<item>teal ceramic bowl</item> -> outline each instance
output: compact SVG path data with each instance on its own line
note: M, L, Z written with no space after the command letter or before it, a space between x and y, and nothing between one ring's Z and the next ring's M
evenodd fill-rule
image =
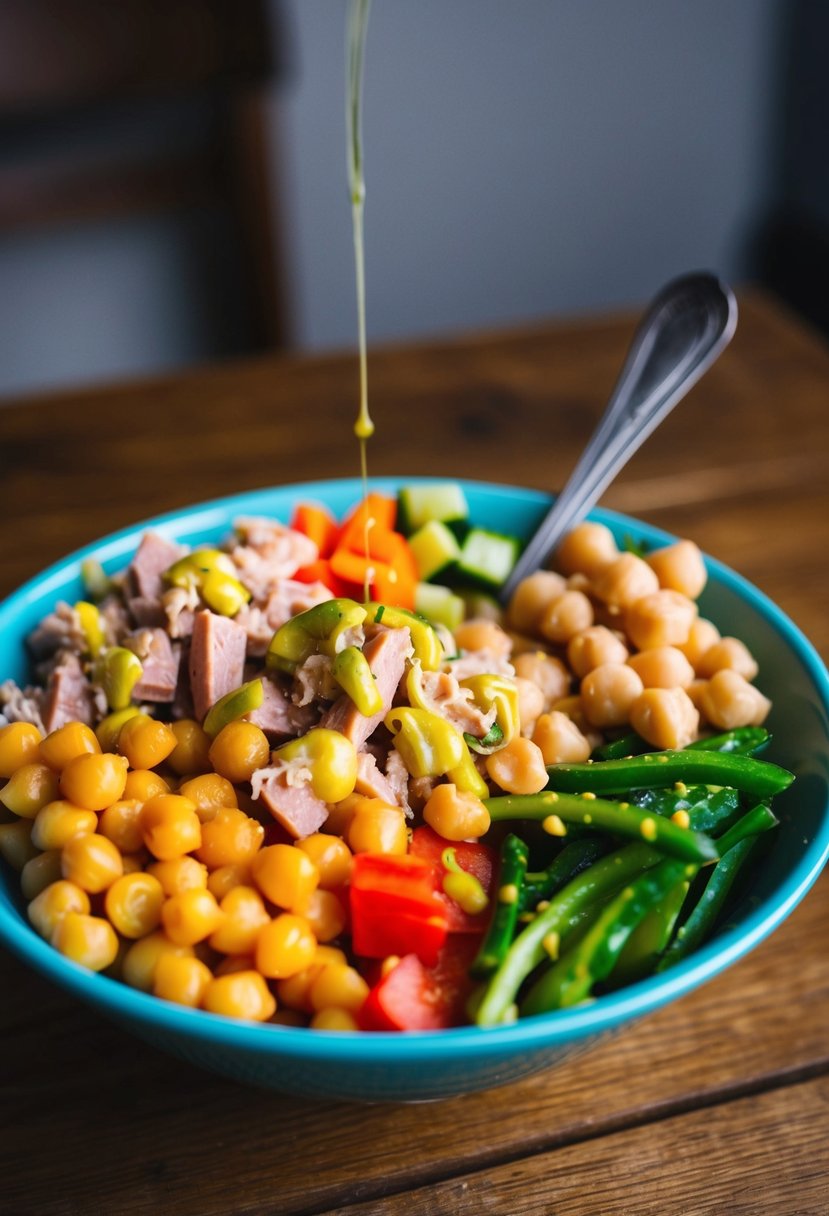
M697 988L753 949L788 916L815 881L829 854L829 741L829 679L819 656L790 620L760 592L719 562L709 561L710 577L700 607L726 633L738 634L760 660L762 689L772 698L773 759L796 773L796 784L774 804L781 821L773 847L757 870L751 893L718 936L674 969L579 1007L488 1030L472 1028L405 1034L346 1034L243 1023L165 1003L68 962L35 934L26 921L16 875L3 865L0 886L0 941L33 968L105 1015L164 1050L241 1081L307 1097L396 1101L438 1099L507 1083L554 1065L606 1033L617 1030ZM24 637L61 597L72 603L81 596L80 563L94 555L110 573L125 566L148 525L191 545L219 542L239 514L268 514L286 521L296 500L316 499L341 514L360 497L360 482L344 480L288 486L249 493L179 511L120 532L65 559L19 590L0 607L0 678L25 679ZM473 520L484 526L529 537L551 500L540 493L497 485L465 483ZM622 515L598 510L593 517L609 525L620 540L627 535L647 543L666 543L670 536ZM372 488L393 492L394 481L377 481Z

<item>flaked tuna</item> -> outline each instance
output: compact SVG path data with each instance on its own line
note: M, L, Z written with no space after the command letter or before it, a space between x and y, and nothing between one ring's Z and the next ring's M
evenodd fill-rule
M298 569L313 562L317 556L317 547L311 539L276 521L255 517L246 517L236 521L236 528L241 542L231 550L231 556L237 568L240 579L251 592L255 603L264 603L278 588L282 580L292 578Z

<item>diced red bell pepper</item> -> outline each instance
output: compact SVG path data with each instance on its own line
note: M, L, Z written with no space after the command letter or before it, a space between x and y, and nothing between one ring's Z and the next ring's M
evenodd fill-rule
M434 868L423 859L407 855L359 854L353 858L350 888L350 904L352 945L356 954L370 959L413 953L428 966L435 963L448 931L447 914L436 890Z
M465 1023L465 1006L474 985L468 972L477 949L477 942L473 937L449 937L440 952L435 967L426 967L415 954L406 955L372 987L359 1015L361 1029L372 1031L400 1031L442 1029Z
M443 890L442 883L447 872L442 862L442 855L447 848L453 848L458 865L478 879L490 900L493 899L497 868L497 853L491 847L479 842L451 842L442 837L431 828L425 825L414 829L409 854L425 859L434 867L436 887L447 914L450 934L477 934L485 931L491 915L491 907L487 907L480 913L472 915L467 912Z

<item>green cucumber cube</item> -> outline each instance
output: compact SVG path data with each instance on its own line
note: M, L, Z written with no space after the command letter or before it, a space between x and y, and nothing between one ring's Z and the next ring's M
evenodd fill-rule
M448 524L454 524L468 519L469 509L463 490L455 483L427 483L413 484L400 488L398 495L398 526L405 534L409 535L433 520Z
M484 587L497 588L502 585L510 573L517 559L522 544L517 537L498 534L474 527L465 538L457 565L458 575Z
M445 524L437 520L432 520L425 524L409 537L409 545L417 565L419 579L424 582L430 580L455 563L460 555L460 547L454 535Z
M452 632L463 622L465 614L464 600L449 588L438 584L422 582L417 585L415 595L415 610L435 624L443 624Z

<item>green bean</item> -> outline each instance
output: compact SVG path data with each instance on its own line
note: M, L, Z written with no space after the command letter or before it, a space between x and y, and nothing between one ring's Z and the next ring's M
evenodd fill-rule
M717 840L718 851L721 858L739 842L749 837L758 835L778 825L778 819L766 805L760 804L747 812Z
M772 736L764 727L745 726L701 739L689 744L686 750L718 751L723 753L753 755L766 748Z
M594 984L609 975L630 936L646 915L680 883L687 884L696 872L697 867L673 860L665 860L646 872L624 887L602 911L581 940L564 954L537 981L521 1005L521 1015L530 1015L574 1005L589 996Z
M691 821L690 826L715 837L728 828L742 812L739 791L729 787L711 790L706 786L666 790L648 790L635 792L630 799L634 804L653 813L669 818L679 810L686 810Z
M674 939L657 964L656 971L662 972L684 959L708 937L720 913L737 875L758 842L758 836L754 835L739 841L725 853L712 871L701 897L688 918L678 931Z
M515 939L481 994L474 1016L478 1026L493 1026L508 1020L518 991L525 979L547 955L545 943L549 946L566 939L567 933L581 921L586 910L592 907L598 907L621 887L661 860L657 851L642 842L625 846L592 865L570 882L552 898L549 904Z
M519 897L519 913L533 908L540 900L547 899L566 883L575 877L607 851L607 843L597 836L592 834L579 839L570 841L544 870L526 873Z
M518 795L486 799L485 804L494 822L516 819L549 821L550 834L563 835L569 823L607 830L619 835L645 840L661 853L686 861L703 862L714 860L718 857L717 847L709 837L692 829L680 826L670 820L624 802L614 802L581 795L545 791L532 795Z
M676 884L645 916L632 933L620 954L612 973L613 987L633 982L652 973L671 939L677 920L686 901L690 885L690 881L681 881Z
M635 732L629 732L621 737L611 741L597 748L592 754L592 759L603 761L613 759L619 759L643 753L652 750L652 745Z
M476 979L485 979L497 969L512 941L521 905L520 901L528 862L528 846L517 836L511 833L504 838L501 847L497 891L493 912L488 928L470 968L470 974Z
M734 787L746 794L760 798L773 796L788 787L794 779L793 774L776 765L744 755L688 749L676 751L649 752L637 757L593 763L548 765L549 788L570 793L584 792L621 793L635 789L667 787L679 781L688 784L703 783Z

